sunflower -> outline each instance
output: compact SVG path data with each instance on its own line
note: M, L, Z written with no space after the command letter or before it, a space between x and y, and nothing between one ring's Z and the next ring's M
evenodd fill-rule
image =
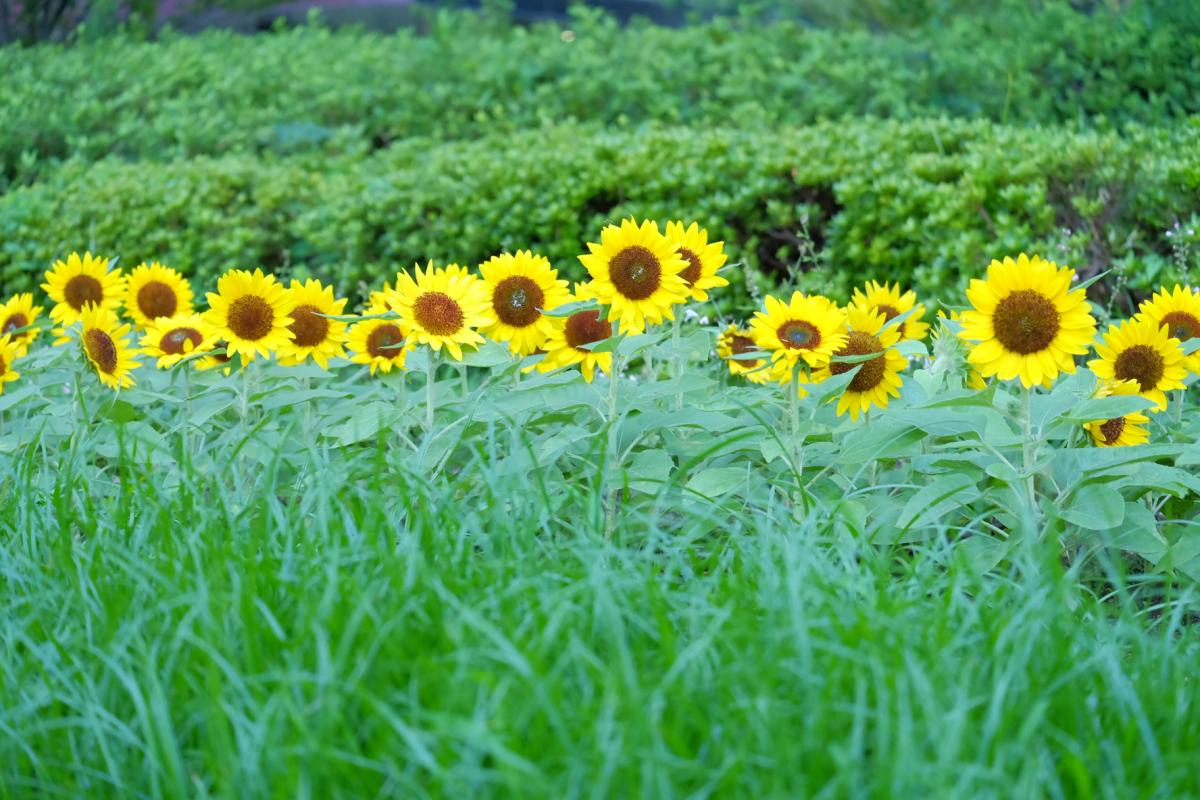
M1156 412L1165 409L1167 404L1165 391L1184 388L1183 379L1186 375L1185 357L1179 340L1171 337L1170 328L1148 318L1135 318L1109 327L1100 343L1095 347L1098 358L1088 362L1089 368L1103 380L1132 380L1137 382L1140 394L1154 402Z
M143 263L131 271L126 279L125 306L126 312L140 328L147 329L155 319L192 314L193 293L186 279L175 269L154 262L150 264Z
M212 369L222 369L224 375L228 376L231 372L233 367L232 357L227 348L227 342L218 338L213 344L213 352L195 361L195 368L199 371L206 371ZM211 327L205 323L210 332Z
M161 369L170 368L193 353L210 351L216 347L215 337L201 315L194 313L176 315L169 318L158 318L151 322L142 338L142 354L157 359L156 366Z
M1019 377L1023 386L1048 385L1062 372L1073 373L1076 368L1073 356L1086 353L1095 332L1096 324L1082 289L1070 290L1074 271L1045 260L1021 254L1015 262L1011 257L989 264L987 280L973 279L966 292L974 308L963 313L960 337L972 344L967 361L977 367L984 378L996 376L1005 381Z
M0 335L10 335L13 343L18 349L18 357L26 355L29 348L40 333L40 329L34 327L20 333L13 332L33 325L42 312L42 307L33 305L33 297L31 293L22 293L13 296L0 307Z
M115 390L132 386L134 382L132 372L137 366L135 351L129 344L130 324L121 324L114 310L101 306L90 306L84 309L80 322L79 338L84 354L103 384Z
M566 317L553 318L553 328L544 345L545 357L534 366L538 371L543 372L578 364L585 379L588 383L593 382L596 366L607 375L612 375L612 352L595 352L586 346L611 338L614 326L597 310L584 310ZM574 294L569 298L569 302L582 302L595 299L590 285L576 284Z
M1152 299L1141 304L1137 317L1149 319L1169 329L1170 336L1184 342L1190 339L1200 337L1200 297L1192 287L1183 287L1176 285L1171 293L1164 289L1153 295ZM1200 373L1200 350L1187 356L1186 361L1187 369L1193 373Z
M743 377L754 383L764 383L771 379L771 370L765 366L762 359L738 359L733 357L758 350L749 330L739 329L735 324L731 324L718 336L717 349L718 356L725 361L731 374Z
M491 313L487 288L484 283L455 265L445 269L436 269L430 261L424 272L417 266L415 279L407 272L397 275L397 286L386 294L386 305L400 315L402 326L412 344L426 344L439 352L443 346L455 360L462 360L462 345L477 346L484 341L476 329L487 327L495 321Z
M13 370L14 362L23 355L22 346L9 335L0 335L0 394L2 394L6 383L19 379L19 373Z
M913 309L912 313L900 325L901 340L924 340L931 325L921 321L926 309L923 304L917 304L914 291L901 292L899 283L893 285L887 282L881 284L873 280L866 282L864 289L855 288L850 305L864 307L884 314L885 318L889 321Z
M258 355L266 356L293 340L293 332L289 329L290 315L295 305L293 298L273 276L257 269L252 273L245 270L230 270L219 279L216 293L207 293L210 309L205 315L205 320L220 338L226 341L227 355L239 354L248 362Z
M935 363L942 353L950 353L956 372L962 367L962 344L955 336L946 336L945 326L940 326L934 333L933 349ZM964 384L968 388L980 391L986 388L987 382L977 370L968 366ZM951 310L948 315L944 311L939 309L937 313L938 320L948 320L961 324L962 319L959 311Z
M878 357L860 362L832 362L813 374L813 381L819 382L832 376L845 373L858 368L857 372L839 399L836 412L839 417L848 410L853 420L872 406L887 407L891 397L899 397L902 380L899 374L907 367L907 359L894 348L902 338L897 326L885 327L887 320L886 314L861 306L852 306L847 313L849 331L846 342L834 355L839 356L862 356L878 353Z
M542 313L565 303L569 295L566 281L557 279L557 271L551 268L549 260L528 251L519 251L515 254L503 254L495 257L480 266L495 322L480 330L495 340L508 342L511 352L523 356L532 353L543 344L554 328L551 318Z
M1090 433L1096 445L1100 447L1127 446L1147 443L1150 432L1144 427L1150 420L1144 413L1132 412L1116 418L1089 422L1084 426ZM1094 395L1098 398L1117 396L1134 396L1139 394L1139 386L1137 380L1117 380L1100 383Z
M399 285L404 272L398 270L394 282L385 281L383 288L379 290L374 290L369 293L366 308L382 308L386 310L396 310L389 305L388 298L394 287ZM466 268L453 263L442 268L448 277L459 277L465 279L469 282L476 282L481 280L479 277Z
M124 278L119 269L108 270L109 259L93 257L88 251L81 257L73 251L65 261L56 261L50 270L46 272L46 282L41 287L55 303L50 313L51 319L60 326L54 331L57 337L54 344L62 344L69 340L64 329L79 321L85 308L94 304L115 312L120 306L124 296Z
M708 231L693 223L685 229L682 222L669 222L666 227L665 235L668 241L677 248L680 255L688 264L680 274L686 284L690 298L702 303L708 299L707 289L728 286L728 280L715 274L727 262L727 257L723 250L723 242L708 242Z
M799 292L794 292L789 302L785 303L773 296L767 296L764 305L765 310L757 312L750 324L751 336L760 349L771 351L777 369L789 376L796 364L802 359L808 367L819 367L827 364L832 354L846 344L846 314L828 299L820 296L807 296Z
M346 323L327 317L342 315L347 301L343 299L335 299L332 287L323 287L319 280L310 279L303 283L293 280L287 291L295 305L290 314L289 328L294 338L278 347L278 357L281 364L289 366L298 365L311 356L314 361L324 369L328 369L329 358L345 357Z
M587 243L591 253L578 257L592 278L590 290L601 305L609 306L608 321L619 321L620 332L631 334L643 333L648 323L659 323L664 319L674 319L672 306L686 302L690 291L682 275L689 265L670 241L661 234L655 222L647 220L639 227L633 219L625 219L620 226L609 225L601 232L601 244Z
M404 369L407 354L413 347L404 331L402 323L396 319L381 318L379 319L366 319L354 324L348 331L349 349L354 353L350 360L356 363L369 364L372 376L379 368L386 374L394 367ZM389 309L381 304L368 307L367 313L371 315L388 313Z

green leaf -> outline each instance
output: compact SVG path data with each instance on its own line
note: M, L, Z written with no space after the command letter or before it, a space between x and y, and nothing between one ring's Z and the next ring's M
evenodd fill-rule
M1120 493L1107 483L1088 483L1074 492L1061 512L1062 519L1079 527L1091 530L1111 530L1122 524L1125 516L1125 502Z
M648 493L657 493L669 478L671 472L674 467L674 462L670 455L659 449L651 449L638 452L632 457L626 470L631 488Z
M717 467L703 470L694 475L687 483L687 488L696 493L707 497L714 498L728 493L745 485L747 481L748 472L746 467Z
M974 480L969 476L952 472L938 477L911 496L904 506L897 520L897 525L906 530L931 526L941 523L942 527L949 526L949 520L961 515L964 508L979 498L980 492Z

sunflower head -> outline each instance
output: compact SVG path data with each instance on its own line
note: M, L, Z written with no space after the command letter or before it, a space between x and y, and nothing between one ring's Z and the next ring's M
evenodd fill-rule
M545 354L542 360L530 368L543 372L578 364L586 382L592 382L597 367L606 374L611 374L612 364L612 352L596 352L589 347L610 338L615 330L601 309L580 311L565 317L552 318L552 329L543 347ZM585 302L596 299L590 284L576 284L574 293L567 299L569 303Z
M51 317L60 327L58 344L65 341L63 329L80 320L83 312L88 306L98 306L115 312L120 306L124 296L124 278L119 269L108 270L109 259L94 257L88 252L81 257L78 253L71 253L65 261L57 261L45 274L46 282L41 285L55 304L50 313Z
M23 355L21 347L9 334L0 335L0 394L2 394L6 383L19 379L19 373L14 370L14 362Z
M946 372L957 374L967 388L981 391L986 388L987 382L976 369L966 366L966 352L964 344L951 330L947 325L947 321L961 324L961 313L953 309L948 314L940 309L936 312L939 323L934 330L931 371L935 373Z
M759 349L770 351L774 362L786 362L786 372L790 374L792 367L802 360L807 367L819 367L827 364L833 353L845 345L847 333L845 312L827 298L794 292L787 304L771 295L764 300L764 310L757 312L750 325L751 335Z
M589 253L578 257L592 278L589 290L601 304L609 307L608 320L618 322L620 333L631 334L643 333L648 323L656 324L673 317L672 306L685 302L689 294L688 286L681 274L690 266L675 247L659 230L657 223L646 219L640 226L632 219L625 219L619 226L609 225L601 232L601 243L588 243Z
M136 325L144 329L157 319L191 314L192 310L193 294L189 284L178 271L156 262L149 264L143 263L131 271L127 278L124 302L126 312Z
M218 280L218 291L207 295L210 309L205 315L205 319L217 336L226 343L227 355L239 354L246 362L258 356L268 356L293 339L290 315L294 307L294 300L274 276L257 269L252 273L245 270L230 270Z
M683 222L676 221L667 223L665 235L669 242L676 247L680 256L688 263L680 274L686 285L689 298L701 303L708 299L707 289L723 287L728 285L728 281L716 272L726 263L727 257L723 249L723 242L708 242L708 231L700 227L694 222L685 228Z
M462 360L462 346L477 346L484 341L478 330L494 324L486 284L456 265L439 270L430 261L424 271L417 265L414 270L415 275L405 272L397 276L397 286L386 294L386 305L398 313L410 343L427 345L437 352L444 348L456 360Z
M206 352L216 348L216 337L202 316L194 312L175 316L168 318L158 318L150 323L141 340L142 347L141 353L156 360L156 366L162 370L171 367L193 354Z
M102 306L89 306L82 311L78 336L83 353L103 384L114 390L131 387L134 383L132 372L137 366L134 349L129 346L130 325L121 324L115 312Z
M542 313L565 303L569 295L566 281L557 278L557 273L546 258L534 255L528 251L519 251L515 254L504 254L494 257L479 267L482 276L494 322L482 328L481 332L498 341L507 342L512 352L522 356L530 354L542 346L554 327L551 319Z
M401 320L396 318L363 319L349 328L348 339L352 362L369 365L372 376L378 369L388 374L393 368L404 369L407 355L413 346L410 341ZM367 307L367 316L386 314L391 310L381 304Z
M876 356L865 360L845 361L832 361L813 375L815 381L857 370L838 402L836 413L840 416L848 411L854 420L872 406L887 407L891 397L899 397L902 382L901 375L908 362L894 347L902 338L897 326L885 327L888 319L884 313L860 305L851 307L847 312L849 330L845 343L834 355L840 357L855 357Z
M1194 288L1177 285L1169 292L1164 288L1153 295L1152 299L1141 304L1137 317L1150 320L1167 329L1170 336L1184 343L1193 338L1200 338L1200 296ZM1187 356L1186 361L1187 369L1194 374L1200 373L1200 350Z
M912 314L899 325L900 340L923 340L927 334L930 326L921 320L925 313L925 306L917 303L915 293L911 290L902 292L899 283L893 285L887 282L881 284L873 280L867 282L863 288L854 290L851 305L868 309L883 314L888 321L912 310Z
M289 315L288 327L293 339L280 345L278 352L279 363L286 365L298 365L310 357L324 369L328 368L328 359L345 356L344 344L347 339L347 324L329 317L343 315L347 300L335 298L332 288L323 286L319 280L309 279L303 283L293 280L287 291L294 305Z
M33 297L31 293L22 293L13 296L0 307L0 335L8 335L19 351L18 356L24 356L29 348L40 333L40 329L33 326L43 310L40 306L33 306Z
M726 364L731 374L743 377L754 383L765 383L771 379L771 371L762 359L740 359L734 357L759 350L748 329L740 329L737 325L731 324L718 337L717 354Z
M1155 411L1165 409L1167 404L1165 391L1184 388L1183 380L1186 375L1185 356L1179 340L1170 336L1170 328L1146 317L1139 317L1109 327L1095 349L1099 358L1089 361L1089 368L1101 379L1107 381L1136 381L1140 394L1155 402Z
M1060 372L1073 373L1076 368L1074 356L1086 353L1095 332L1095 323L1083 290L1070 288L1075 272L1035 256L1031 258L1022 253L1016 260L1008 258L990 263L987 280L973 279L966 292L973 307L962 315L962 330L958 336L971 343L968 360L984 378L996 376L1003 380L1019 378L1024 386L1050 385Z
M1139 412L1133 412L1113 419L1092 421L1085 425L1097 446L1103 447L1126 446L1146 443L1150 437L1146 426L1149 421L1147 416ZM1098 386L1094 396L1100 398L1115 396L1134 396L1140 394L1140 387L1135 380L1116 380L1103 382Z

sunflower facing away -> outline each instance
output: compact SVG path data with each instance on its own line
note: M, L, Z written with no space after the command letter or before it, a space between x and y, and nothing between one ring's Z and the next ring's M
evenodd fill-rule
M601 305L610 306L607 317L610 322L617 322L621 333L638 334L643 332L648 324L674 319L672 306L686 302L690 290L682 275L689 265L676 248L659 230L655 222L646 219L639 227L633 219L625 219L620 226L609 225L601 232L601 243L587 243L590 253L578 257L592 278L590 290Z
M1110 326L1095 349L1099 357L1088 362L1089 367L1101 380L1136 381L1141 395L1153 401L1157 412L1167 407L1166 391L1184 388L1183 379L1186 375L1185 357L1179 340L1170 336L1169 329L1148 318L1129 320Z
M579 365L585 381L592 383L597 366L605 375L611 375L612 365L612 352L595 352L586 347L612 337L613 327L600 310L584 310L563 318L553 318L553 329L544 346L546 356L534 366L539 372L546 372L575 364ZM578 284L568 302L582 302L595 299L589 285Z
M935 329L933 344L933 358L936 366L940 358L947 357L952 360L956 372L960 371L964 360L962 356L964 345L958 338L948 331L945 325L940 325ZM974 390L981 391L986 388L987 382L982 376L977 369L968 367L963 382L966 387ZM936 316L940 320L949 320L961 324L961 315L959 311L951 310L948 315L944 311L939 309Z
M108 270L109 259L93 257L89 252L80 257L79 253L71 253L65 262L57 260L46 274L46 282L41 286L55 304L50 313L52 320L58 324L56 344L64 343L69 340L65 333L65 328L79 321L86 306L95 305L116 312L119 308L124 296L124 278L119 269Z
M295 305L290 313L288 327L294 339L279 346L278 357L281 364L289 366L297 365L310 357L324 369L328 369L329 358L345 357L344 344L347 338L347 324L327 317L343 315L347 299L335 299L332 287L324 287L319 280L310 279L303 283L293 280L287 291Z
M723 242L708 242L708 231L693 223L685 229L681 221L667 223L665 235L669 242L677 248L680 255L688 264L680 274L686 284L690 298L700 303L708 299L707 289L728 286L728 281L716 273L727 262L727 256L723 250Z
M257 269L252 273L245 270L230 270L219 279L216 293L207 293L210 309L205 315L205 320L219 337L226 342L227 355L241 355L246 362L260 355L266 357L294 338L289 326L295 301L274 276Z
M492 258L479 268L486 287L494 322L480 330L496 341L507 342L512 352L521 356L528 355L541 347L554 328L552 320L541 312L552 309L566 302L569 295L566 281L557 278L557 271L551 268L549 260L528 251L519 251L515 254L503 254Z
M228 376L231 372L233 367L232 357L227 349L227 342L218 338L213 345L213 352L208 355L198 359L194 363L197 371L205 371L213 369L222 369L224 375ZM211 332L211 327L205 323Z
M8 335L0 335L0 394L2 394L6 383L19 379L19 373L13 370L14 362L22 356L21 346Z
M762 359L739 359L733 357L759 350L748 330L740 329L731 323L719 336L717 344L717 355L725 361L731 374L742 377L754 383L764 383L771 379L771 369L765 366Z
M1087 423L1085 427L1090 433L1096 445L1102 447L1125 446L1143 444L1149 440L1149 432L1145 426L1150 419L1142 412L1132 412L1119 417L1107 420L1098 420ZM1093 395L1098 398L1114 396L1131 396L1139 394L1138 382L1131 380L1102 382Z
M810 368L825 366L834 352L846 344L846 314L827 298L794 292L788 304L768 294L764 303L765 310L757 312L750 324L751 336L760 349L771 351L776 368L789 374L801 359Z
M143 263L131 271L126 279L125 308L126 312L140 328L146 329L154 320L192 313L193 293L186 279L175 269L154 262L150 264Z
M886 314L863 307L853 306L847 312L850 330L845 344L836 352L835 356L862 356L878 353L876 358L860 362L831 362L812 376L818 382L831 376L845 373L858 368L857 372L839 399L836 412L839 417L848 410L853 421L872 406L887 407L891 397L899 397L902 383L901 374L907 365L907 359L893 347L902 339L898 326L885 327L887 320Z
M33 297L31 293L21 293L14 296L0 307L0 335L9 335L13 343L18 349L18 357L24 356L41 331L37 328L32 328L21 333L14 333L18 330L34 324L42 312L42 308L33 304Z
M425 270L415 266L416 278L406 272L397 276L397 286L386 295L387 305L398 313L411 343L428 345L436 352L444 347L455 360L462 360L462 345L477 346L485 341L476 330L490 325L495 321L491 312L487 287L484 283L455 265L444 269L436 269L430 261Z
M84 354L102 383L114 390L131 387L134 383L132 372L136 367L135 350L129 345L130 324L121 324L115 312L102 306L89 306L82 314L79 338Z
M850 305L864 307L885 315L885 319L889 321L912 309L916 309L899 326L901 340L924 340L931 325L922 321L926 309L923 304L917 304L914 291L901 292L899 283L893 285L886 282L881 284L873 280L867 282L863 289L855 288Z
M1193 338L1200 338L1200 297L1193 288L1176 285L1171 293L1163 290L1153 295L1152 299L1141 304L1137 317L1149 319L1168 329L1170 336L1184 342ZM1200 351L1186 356L1186 368L1193 373L1200 373Z
M963 312L961 337L972 344L967 361L977 367L983 378L996 376L1003 380L1019 378L1026 389L1038 383L1048 387L1060 373L1073 373L1076 368L1073 356L1085 354L1094 335L1096 324L1082 289L1070 290L1074 271L1034 256L1021 255L1015 261L1010 257L989 264L987 280L973 279L966 293L974 309Z
M157 368L165 369L173 366L191 354L206 352L216 347L215 337L200 314L191 313L178 315L168 318L158 318L149 325L141 341L142 346L141 353L155 359Z
M412 349L400 321L393 318L366 319L356 323L349 329L348 338L349 347L353 354L350 360L355 363L368 364L372 375L379 369L388 374L393 368L404 369L407 353ZM371 315L388 313L389 309L380 303L367 308L366 314Z

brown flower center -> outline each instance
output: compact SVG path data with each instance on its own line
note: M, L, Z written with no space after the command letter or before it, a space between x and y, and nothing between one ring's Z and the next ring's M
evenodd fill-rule
M103 288L101 282L89 275L76 275L69 279L65 285L63 290L65 302L76 311L82 311L85 305L102 303L103 297Z
M9 316L0 327L0 335L9 334L16 330L23 328L29 324L29 322L25 315L18 312ZM27 331L21 334L14 334L13 339L18 340L29 337L32 331Z
M541 316L540 308L544 305L544 294L541 288L530 278L523 276L510 276L501 280L493 290L492 301L493 308L500 321L514 327L526 327L536 322Z
M1110 445L1115 443L1121 435L1125 426L1125 417L1117 417L1119 418L1109 419L1100 426L1100 431L1103 437L1104 443Z
M612 327L611 323L601 318L600 313L594 310L589 310L576 313L568 317L565 327L565 338L569 346L579 349L585 349L581 346L601 341L608 338L612 335Z
M876 336L860 331L853 331L848 334L847 344L837 352L837 356L861 356L879 352L878 357L862 362L831 362L830 369L832 374L842 374L856 368L861 367L848 386L849 391L862 392L875 388L882 380L885 373L886 362L881 341Z
M366 348L370 356L374 358L394 359L403 353L404 336L400 328L394 324L381 324L373 329L369 334L366 341Z
M112 338L102 330L93 328L87 330L84 335L84 341L87 354L96 367L98 371L107 374L112 374L116 369L118 360L116 347Z
M189 340L193 349L203 341L203 335L197 330L190 327L178 327L170 330L164 334L160 340L159 347L162 352L168 355L175 355L185 353L185 345Z
M224 341L217 342L214 352L210 355L217 363L228 363L233 357L227 352L228 343Z
M998 303L994 311L993 322L995 336L1008 351L1026 355L1046 349L1054 340L1060 328L1060 316L1052 301L1041 293L1031 290L1020 290L1010 294Z
M244 295L231 302L228 310L227 321L229 329L240 339L254 341L261 339L268 335L273 328L275 318L274 311L270 304L262 298L254 295Z
M450 336L459 331L463 325L464 315L461 306L452 298L441 292L428 292L421 295L414 304L413 311L416 321L429 333L439 336Z
M1200 320L1187 312L1175 311L1167 314L1160 320L1160 326L1167 326L1172 337L1183 341L1200 336Z
M172 288L166 284L158 281L149 281L138 290L137 297L138 308L143 315L151 320L163 317L170 317L174 315L178 307L178 299Z
M654 294L661 284L661 266L658 260L650 250L641 246L632 246L621 250L610 262L610 278L620 295L632 300L643 300Z
M1149 345L1135 345L1119 352L1114 365L1115 378L1122 380L1136 380L1139 384L1141 392L1155 388L1163 375L1165 365L1162 356Z
M757 350L758 349L754 341L748 337L734 335L730 343L730 348L733 355L739 355ZM756 367L760 364L760 359L748 360L737 359L739 364L749 369Z
M777 334L780 341L785 347L792 349L811 349L820 345L822 338L819 329L809 322L798 320L791 320L781 325L777 330Z
M290 331L294 334L294 344L298 347L314 347L324 342L329 330L329 320L321 315L320 308L310 305L300 305L293 310L289 327Z
M680 274L687 284L692 287L702 274L702 263L698 255L687 248L679 248L679 255L688 262L688 265Z
M875 306L876 311L885 315L887 321L889 321L900 315L900 312L895 308L889 305L884 304Z
M8 365L4 358L0 355L0 377L7 373L8 369Z

